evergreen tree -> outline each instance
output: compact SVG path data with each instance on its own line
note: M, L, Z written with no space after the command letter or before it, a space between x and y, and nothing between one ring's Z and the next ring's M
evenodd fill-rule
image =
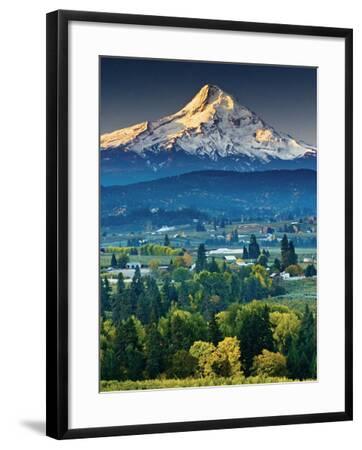
M117 283L116 292L111 301L113 322L117 325L120 320L127 318L130 314L130 308L126 312L127 302L126 298L127 296L123 274L120 272L118 275Z
M242 364L246 375L249 375L253 362L254 356L259 355L263 349L274 351L274 345L269 314L269 309L267 305L259 306L245 310L238 337L240 341L241 355Z
M116 341L115 348L117 359L118 357L120 372L120 378L123 379L138 380L143 378L143 372L145 365L145 357L142 344L136 325L136 320L134 317L130 317L126 320L119 323L116 332Z
M102 277L100 282L101 298L101 315L103 316L105 312L106 311L110 311L111 309L111 288L107 277L106 276L103 280Z
M178 293L178 304L181 309L188 309L189 305L189 294L186 283L183 281L182 281L179 288Z
M240 302L242 293L242 285L241 280L238 274L234 273L231 274L230 291L230 297L232 302Z
M161 335L159 332L155 323L153 323L147 328L146 339L146 366L147 378L153 379L157 377L163 370L163 344Z
M212 261L210 263L208 267L208 271L214 273L219 272L219 267L214 257L212 257Z
M277 271L280 272L281 270L281 263L279 259L277 258L276 257L273 264L273 268Z
M249 248L248 250L249 258L252 259L256 259L259 257L260 253L260 248L258 243L257 242L256 237L253 233L250 238Z
M164 246L169 247L170 245L170 240L167 233L166 235L165 233L164 242Z
M172 271L173 271L175 267L174 264L173 259L170 259L170 262L168 268L168 272L172 273Z
M169 359L172 354L179 350L184 350L188 351L193 343L198 340L206 340L208 331L207 324L200 314L191 314L190 312L177 309L171 309L168 315L162 323L162 335L166 346L165 353Z
M144 288L141 276L141 272L139 267L137 265L130 287L130 300L131 314L135 314L139 297L144 292Z
M296 379L301 379L316 378L316 322L314 317L307 304L304 313L297 338L295 339L290 348L288 354L287 366L289 371L290 377Z
M173 283L171 283L169 276L167 276L164 281L163 285L161 289L161 294L162 314L164 315L167 313L171 306L172 302L177 302L178 298L177 290L176 289Z
M151 315L151 311L149 301L147 296L145 292L142 292L139 296L137 301L136 310L136 316L140 321L142 324L146 325L150 323Z
M208 340L214 344L216 346L223 338L223 337L218 325L215 314L213 314L209 323L209 336Z
M116 268L118 264L117 265L117 261L114 253L113 252L111 259L111 266L114 268Z
M268 259L267 257L263 252L259 257L257 261L257 263L263 266L263 267L267 267L268 265Z
M285 269L289 264L288 265L289 259L289 253L288 255L289 248L289 244L288 239L286 234L284 234L281 243L281 269Z
M260 299L266 296L267 296L267 291L266 287L263 286L259 278L259 277L256 276L252 274L244 280L243 286L244 288L244 298L246 301L250 301L256 299Z
M246 260L249 259L249 255L248 250L246 246L244 246L243 249L242 259Z
M161 296L155 279L151 277L147 277L146 280L145 296L149 304L150 312L150 319L157 322L161 315Z
M111 320L107 320L101 322L100 337L100 358L101 380L108 380L117 379L119 375L117 367L118 363L115 352L114 345L114 341L115 329Z
M189 377L193 376L196 371L197 367L197 360L186 350L182 349L173 354L170 361L170 365L167 371L168 377L180 379Z
M196 265L195 269L197 273L207 269L207 262L205 245L204 244L200 244L198 248L197 256Z
M316 275L317 273L315 266L312 264L310 264L306 267L305 272L305 276L308 277L312 277Z
M292 241L289 241L288 250L288 265L293 265L297 264L298 260L298 257L295 251L294 245Z
M122 272L120 272L118 273L116 289L117 294L120 294L124 292L125 288L124 276L123 276Z

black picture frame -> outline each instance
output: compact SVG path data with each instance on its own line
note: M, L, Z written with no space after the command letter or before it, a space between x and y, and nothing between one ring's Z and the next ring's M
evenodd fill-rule
M47 92L46 110L47 114L46 138L47 154L47 227L46 241L47 249L47 303L46 324L47 356L46 371L47 380L46 391L46 435L58 439L83 438L122 435L234 428L352 420L353 414L352 303L353 260L352 249L353 216L352 187L353 183L352 136L352 91L352 51L353 33L352 29L243 22L107 13L60 10L47 14L46 24ZM289 35L333 37L345 38L345 250L345 406L343 411L334 411L323 413L214 420L178 422L76 429L69 429L68 422L68 25L70 21L113 23L165 27L173 27L267 33Z

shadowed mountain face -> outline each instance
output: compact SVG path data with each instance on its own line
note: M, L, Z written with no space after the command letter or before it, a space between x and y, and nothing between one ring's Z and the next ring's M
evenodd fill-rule
M277 131L266 123L249 109L243 106L233 97L215 86L205 85L186 106L176 113L152 122L145 122L101 135L101 165L102 181L103 185L116 184L125 184L143 180L150 180L197 170L228 170L247 171L281 169L316 168L316 149L283 133Z
M239 215L261 210L270 214L296 210L315 214L316 208L316 171L303 169L293 171L285 170L253 172L207 171L196 172L123 186L109 186L101 188L101 216L104 224L126 224L129 220L134 221L135 213L140 220L149 219L160 210L169 211L193 210L213 215L225 213L231 215L235 214ZM185 220L181 214L180 221Z

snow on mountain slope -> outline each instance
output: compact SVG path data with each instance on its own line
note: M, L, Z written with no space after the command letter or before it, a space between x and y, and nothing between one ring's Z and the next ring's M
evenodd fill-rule
M152 122L145 122L101 135L101 147L103 151L116 149L125 152L132 152L142 157L149 157L150 152L155 153L181 151L191 156L208 157L215 161L220 158L233 157L249 158L265 164L274 159L287 160L293 160L299 158L316 156L316 149L283 133L278 132L247 108L241 105L231 96L216 86L209 85L204 86L186 106L176 113Z

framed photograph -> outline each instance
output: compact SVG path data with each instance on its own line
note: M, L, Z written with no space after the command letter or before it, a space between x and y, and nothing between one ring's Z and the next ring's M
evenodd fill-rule
M352 420L352 30L347 29L57 10L47 15L47 435L59 439Z

